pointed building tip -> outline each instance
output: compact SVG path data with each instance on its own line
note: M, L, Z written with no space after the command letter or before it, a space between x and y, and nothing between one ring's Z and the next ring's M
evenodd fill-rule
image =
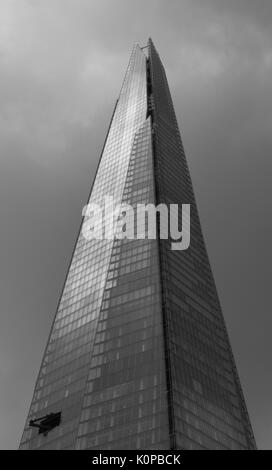
M156 49L154 43L154 42L150 36L148 39L148 46L154 49Z

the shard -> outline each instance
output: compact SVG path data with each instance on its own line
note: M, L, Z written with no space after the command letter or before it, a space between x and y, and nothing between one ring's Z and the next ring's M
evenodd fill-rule
M255 442L219 302L203 238L189 172L164 68L153 44L149 39L147 48L134 47L119 97L115 107L88 202L99 204L104 197L110 195L118 202L132 205L143 204L191 204L190 234L190 247L186 250L171 250L171 239L86 239L80 230L42 362L20 448L29 449L255 449Z

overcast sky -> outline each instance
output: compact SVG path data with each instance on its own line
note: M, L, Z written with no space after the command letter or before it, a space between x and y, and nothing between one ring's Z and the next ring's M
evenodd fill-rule
M81 218L81 210L87 198L115 101L118 95L133 44L138 41L143 46L151 35L165 65L192 177L205 238L258 447L272 449L272 375L271 368L272 346L271 288L272 270L271 242L272 106L272 0L0 0L0 265L1 277L0 291L1 307L0 330L0 448L17 448L32 395L34 384Z

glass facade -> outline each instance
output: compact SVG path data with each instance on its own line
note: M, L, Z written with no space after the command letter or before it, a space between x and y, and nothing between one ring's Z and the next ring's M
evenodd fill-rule
M183 203L191 204L191 240L189 249L182 251L171 251L171 240L159 240L160 268L162 287L162 302L166 342L167 380L170 396L171 447L181 449L255 449L255 443L222 314L205 246L185 155L163 66L151 40L149 40L149 61L148 65L151 109L154 132L154 160L157 203L178 204L180 210Z
M116 202L132 205L154 203L191 204L191 245L187 251L170 251L170 240L149 240L144 231L141 239L86 240L80 231L41 366L20 448L27 449L247 449L255 447L254 440L205 248L188 170L169 90L162 64L151 40L149 40L148 58L138 44L134 47L120 94L113 115L90 196L89 202L99 204L105 196L112 196ZM61 410L61 423L45 436L29 426L29 421Z

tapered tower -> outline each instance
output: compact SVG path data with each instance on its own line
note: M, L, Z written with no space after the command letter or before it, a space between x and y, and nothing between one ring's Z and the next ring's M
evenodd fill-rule
M105 196L112 196L117 203L129 204L135 208L138 204L178 204L181 216L182 204L191 204L190 233L190 247L185 250L172 250L171 239L147 239L86 239L80 230L44 355L20 448L25 449L255 449L255 443L218 298L203 238L189 172L166 77L159 55L150 38L147 48L134 47L120 94L116 104L88 202L99 204ZM158 234L160 221L158 217L157 222Z

